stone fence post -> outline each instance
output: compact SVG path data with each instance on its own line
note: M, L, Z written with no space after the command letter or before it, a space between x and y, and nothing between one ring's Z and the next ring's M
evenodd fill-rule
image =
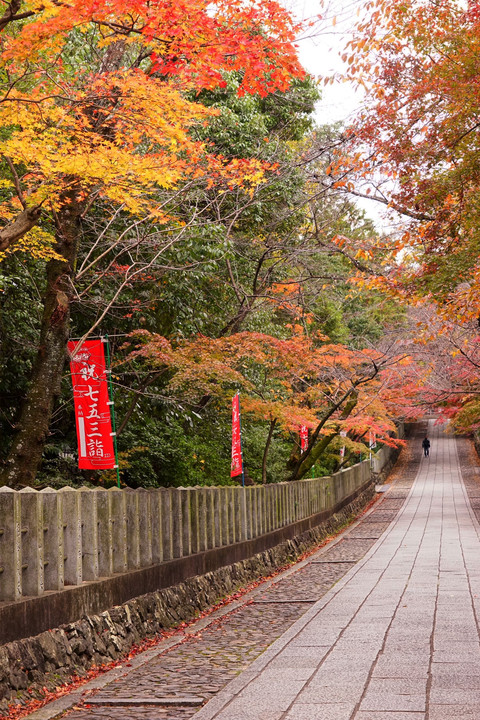
M22 571L21 567L22 561L21 534L21 510L19 494L9 488L1 487L0 492L0 600L11 601L18 600L22 595Z
M333 507L364 484L371 475L369 460L329 477L245 488L228 486L145 490L95 489L82 488L78 490L67 487L57 491L47 488L39 492L28 487L18 492L4 487L0 488L0 602L13 602L25 596L40 596L45 592L103 578L255 538Z

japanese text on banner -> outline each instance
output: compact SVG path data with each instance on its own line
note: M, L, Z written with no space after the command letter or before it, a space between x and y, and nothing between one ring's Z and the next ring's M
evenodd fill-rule
M107 469L115 467L115 459L106 372L103 342L99 339L85 342L72 359L70 365L71 369L74 398L78 444L79 468L84 469ZM71 340L68 344L68 348L71 354L78 343Z
M307 449L308 445L308 438L309 434L307 425L303 425L301 426L300 427L300 431L301 451L303 452Z
M243 470L241 439L240 416L240 405L239 396L237 393L232 400L232 446L231 469L231 478L242 474Z

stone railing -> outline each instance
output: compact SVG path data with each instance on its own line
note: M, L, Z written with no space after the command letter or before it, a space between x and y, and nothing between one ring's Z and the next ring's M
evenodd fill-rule
M396 459L399 453L399 450L384 444L372 457L371 460L372 471L375 475L379 475L385 468L389 468ZM405 426L403 422L398 422L396 436L401 439L405 439Z
M372 456L371 460L372 472L377 475L381 473L382 469L387 465L391 457L395 454L395 450L388 446L383 446L376 454Z
M370 463L366 461L330 477L251 487L208 487L137 490L66 488L56 491L48 488L41 491L26 489L18 491L0 487L0 601L12 602L27 597L39 597L46 593L143 568L256 538L296 522L334 508L370 480Z

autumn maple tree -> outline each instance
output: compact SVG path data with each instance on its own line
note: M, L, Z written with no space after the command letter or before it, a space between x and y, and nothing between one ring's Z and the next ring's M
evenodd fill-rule
M478 163L479 151L478 54L480 43L480 5L477 0L434 2L427 0L369 0L364 6L356 31L345 51L346 77L364 91L363 107L343 131L330 153L328 168L317 181L342 196L371 198L385 207L391 232L359 241L348 232L338 234L331 242L356 265L359 283L368 290L384 290L405 305L429 306L429 314L415 331L420 341L413 355L423 354L423 401L427 407L438 406L461 428L474 427L478 419L475 381L480 305L479 207L478 202L479 182Z
M171 204L160 194L197 183L227 192L239 187L250 193L272 168L254 158L223 157L194 132L218 112L197 101L199 92L224 86L227 73L240 73L239 94L254 93L263 96L287 89L292 79L303 75L292 43L297 29L291 17L278 3L225 1L214 5L196 0L181 2L106 0L74 0L70 3L11 0L0 19L0 121L2 137L0 253L6 254L20 248L47 260L45 296L38 351L27 396L1 483L32 483L39 464L63 370L80 245L84 238L85 223L103 207L114 221L126 217L134 230L136 221L161 229L171 220ZM144 270L133 262L131 268L123 266L122 289ZM95 242L83 268L106 251ZM119 271L112 259L108 272ZM173 219L181 232L182 221Z
M218 338L199 337L173 342L162 336L139 331L132 336L134 347L125 359L127 363L146 363L151 370L166 377L165 395L198 408L207 401L214 404L218 412L227 412L234 392L240 390L242 394L242 406L245 417L267 423L269 428L262 459L262 480L266 482L267 455L275 428L297 438L300 425L305 425L311 430L308 448L302 453L294 449L289 464L288 479L301 479L314 466L343 429L347 438L344 442L356 453L366 452L370 432L377 432L379 441L396 446L394 418L400 407L406 411L406 386L394 379L399 367L409 359L399 347L389 348L388 352L377 350L356 350L330 343L324 336L306 336L298 325L290 337L280 338L265 334L245 331Z
M422 303L411 309L410 314L416 322L417 338L411 350L414 361L410 369L417 377L418 393L417 398L419 406L434 409L443 420L448 420L453 431L464 433L478 433L480 426L480 386L478 380L478 372L480 365L480 340L476 324L455 321L439 314L434 303Z
M348 66L347 77L366 91L364 108L345 131L328 171L328 182L339 191L372 198L389 209L391 220L396 217L397 229L381 246L374 244L365 250L365 259L383 253L385 282L406 298L415 294L439 303L446 314L457 319L472 320L479 316L478 207L478 53L480 37L479 3L471 0L466 4L448 0L440 4L427 1L392 1L376 0L366 3L364 16L344 56Z

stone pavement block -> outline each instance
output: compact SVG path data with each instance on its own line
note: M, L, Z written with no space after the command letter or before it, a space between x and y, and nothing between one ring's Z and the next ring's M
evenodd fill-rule
M413 694L407 694L409 683L404 684L405 691L400 693L386 687L369 687L365 696L360 705L360 710L365 711L380 711L384 712L397 711L405 711L423 712L426 708L426 688L423 687L423 693ZM373 681L371 683L389 683L388 679L387 680Z
M423 656L430 656L431 650L431 644L428 638L421 635L417 638L410 637L404 638L396 636L391 637L389 634L385 646L385 652L392 654L398 653L400 654L406 651L411 654L419 658Z
M298 651L300 651L303 649L316 649L320 655L321 651L325 647L323 638L319 638L313 634L301 634L291 642L292 647ZM330 650L331 646L327 649Z
M367 633L367 637L369 632L385 632L389 627L391 620L391 613L389 617L385 615L379 615L375 612L369 612L370 610L369 606L364 605L358 609L352 621L346 629L346 633L350 636L355 636L361 633Z
M349 642L353 644L361 644L363 643L378 646L378 643L382 644L388 627L379 627L374 625L373 623L360 627L352 623L352 624L345 632L342 638L343 642Z
M399 678L380 678L372 677L367 688L366 699L370 696L379 696L383 695L390 696L402 695L409 696L419 696L425 694L426 683L424 678L411 679Z
M243 720L259 720L259 718L265 718L265 720L275 720L288 710L295 697L294 693L280 696L266 695L263 687L261 694L251 691L234 698L226 708L222 710L218 716L218 720L243 718Z
M350 720L353 711L355 706L350 703L342 703L338 704L318 705L315 704L307 705L301 705L295 704L288 712L283 720Z
M389 654L380 656L373 671L372 678L399 678L407 681L410 679L422 679L426 682L428 676L429 666L429 658L426 656L423 662L411 655L407 660L403 655L399 657L395 654Z
M430 704L429 709L429 714L428 716L429 720L478 720L479 714L478 707L464 706L440 705Z
M276 668L269 667L262 672L262 683L270 683L273 688L280 683L287 683L287 687L290 688L292 681L306 682L312 675L314 670L308 668L294 667L286 669Z
M451 662L467 664L471 662L474 662L480 658L480 650L477 648L476 650L472 648L461 650L452 651L446 647L440 650L434 650L432 657L433 663L447 663Z
M336 703L327 705L294 705L285 716L282 720L349 720L356 706L351 703Z
M471 621L471 616L469 612L462 617L452 617L449 613L443 618L437 609L436 624L436 631L443 633L457 633L461 636L466 635L470 635L470 638L475 637L476 629L476 624Z
M403 608L395 613L394 623L389 632L389 636L401 635L405 638L421 634L424 635L429 635L433 627L433 617L434 607L430 611L422 616L414 610L406 610Z
M372 712L368 711L366 712L360 711L355 716L355 720L425 720L425 712L395 712L397 711L389 712Z
M372 664L369 658L365 659L363 663L356 657L346 657L336 656L332 653L323 663L319 668L314 677L316 682L320 684L323 682L334 685L340 682L344 682L347 677L349 682L362 681L368 676Z
M453 644L454 642L465 643L471 641L476 636L477 632L476 626L472 624L471 626L460 626L460 624L452 625L451 626L443 625L437 621L435 627L435 642L437 646L442 641L446 641Z
M423 670L428 669L430 661L430 652L426 647L421 650L413 650L409 648L394 648L386 647L384 653L380 654L376 665L373 674L377 674L376 671L378 667L383 673L390 665L396 676L396 667L401 673L403 668L412 668L419 667ZM411 673L407 673L406 677Z
M473 667L460 664L450 663L435 663L432 669L432 688L452 688L480 690L480 666L476 665Z
M391 620L392 614L393 613L386 608L381 606L363 606L360 611L359 614L363 620L370 618L372 622Z
M283 670L281 669L296 668L310 668L315 670L330 649L331 648L320 648L307 646L303 647L296 646L295 650L299 651L303 650L308 651L314 651L313 655L309 654L287 654L282 653L269 663L269 668Z
M478 653L478 648L471 644L472 632L468 636L457 633L443 633L439 634L435 633L434 642L434 650L437 652L442 652L449 651L452 657L459 655L463 655L467 654L475 657Z
M472 706L480 708L480 689L462 689L450 686L451 687L432 687L430 695L430 702L434 704L444 705L461 706Z
M434 653L439 653L447 651L450 652L450 657L455 658L461 656L471 656L474 658L480 658L480 648L478 640L472 641L471 637L468 641L463 642L455 641L450 641L449 643L443 642L441 637L437 638L435 635L434 640Z
M350 687L364 687L368 678L368 671L363 668L352 667L347 673L341 673L335 670L333 673L331 668L324 668L322 665L317 672L313 676L304 692L305 692L311 687L323 687L327 686L333 689L345 687L346 683ZM347 683L345 678L348 678Z
M343 635L335 644L335 652L345 652L347 656L354 655L370 655L373 653L377 654L381 647L381 644L378 639L355 640L351 640Z
M323 622L313 621L309 622L306 628L299 632L296 638L298 640L302 639L305 635L310 635L323 640L323 645L330 645L337 641L337 640L345 626L331 625L326 619L321 621Z
M282 649L281 652L277 657L279 658L286 658L290 657L294 658L301 657L311 657L312 659L316 658L321 657L322 653L319 656L319 652L317 648L305 647L299 648L294 646L293 642L290 642L287 646ZM325 645L320 648L321 652L326 651L331 649L329 645Z
M264 706L279 707L285 710L293 700L300 692L305 685L306 680L290 680L287 682L283 679L276 681L270 677L264 679L262 672L259 677L250 683L237 697L238 702L244 704L252 703L262 707Z
M357 647L351 646L347 647L339 642L327 659L331 663L343 666L344 673L347 677L350 671L357 667L361 672L367 668L370 670L377 656L381 646L378 644L375 646L362 644Z
M360 710L365 711L374 711L386 713L394 711L409 712L424 712L426 708L426 700L425 695L419 695L369 694L367 693L360 706Z
M270 709L251 707L242 707L238 708L233 704L214 717L219 720L280 720L284 715L283 711Z
M327 627L313 630L308 626L292 636L288 645L294 646L316 646L320 648L327 646L331 648L337 641L342 632L343 628L334 628L330 629Z
M331 685L322 685L311 683L303 691L297 699L295 703L299 706L306 704L311 705L318 704L343 703L351 702L353 698L360 698L364 688L365 682L358 683L346 682L344 680L343 684Z

